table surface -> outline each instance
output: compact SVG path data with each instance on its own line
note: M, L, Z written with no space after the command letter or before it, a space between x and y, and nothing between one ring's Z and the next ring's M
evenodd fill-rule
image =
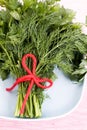
M0 118L0 130L41 130L39 129L43 128L43 130L87 130L87 87L86 84L83 92L83 95L78 106L70 113L67 115L63 117L54 119L53 120L39 121L23 121L12 120ZM83 16L83 21L85 17L84 17L87 12L87 0L62 0L62 2L66 2L64 4L67 8L68 6L72 8L74 7L74 8L79 10L77 14L78 20L81 21ZM79 17L79 12L80 14L82 17ZM86 83L87 85L87 82Z

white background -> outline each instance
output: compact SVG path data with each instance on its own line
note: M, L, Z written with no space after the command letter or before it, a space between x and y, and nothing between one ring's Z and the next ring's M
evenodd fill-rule
M76 12L76 17L77 21L84 23L85 23L85 17L87 14L87 0L61 0L60 4L61 3L63 6L64 4L64 7L72 9Z

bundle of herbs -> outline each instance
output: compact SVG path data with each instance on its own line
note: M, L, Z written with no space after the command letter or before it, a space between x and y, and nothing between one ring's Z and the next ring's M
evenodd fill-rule
M74 80L79 81L85 74L87 70L85 68L86 63L87 63L85 58L84 60L84 56L87 52L87 37L86 35L82 33L81 24L77 23L73 23L73 20L75 16L75 13L71 10L60 6L58 0L47 0L43 1L33 0L23 0L23 3L21 3L17 0L0 0L0 4L3 8L0 12L0 75L3 80L7 79L9 74L14 77L17 78L27 74L27 73L23 68L21 64L22 57L26 54L29 53L34 54L37 60L36 75L42 77L46 77L52 79L55 75L53 72L55 64L56 65L70 78ZM42 88L38 88L34 83L34 85L29 96L27 101L25 110L23 114L19 116L19 112L26 93L26 92L28 88L29 82L21 82L23 83L19 84L18 91L18 96L16 109L15 114L15 116L20 117L18 116L23 117L36 118L41 116L41 107L45 97L43 93L44 90ZM27 59L27 65L31 70L32 68L32 61L31 59Z

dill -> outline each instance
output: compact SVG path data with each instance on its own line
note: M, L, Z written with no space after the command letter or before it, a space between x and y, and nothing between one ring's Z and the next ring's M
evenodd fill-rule
M36 57L38 62L36 70L37 76L52 78L54 74L53 73L54 66L55 64L66 74L72 79L79 81L84 75L86 73L86 69L83 73L81 70L81 68L84 62L83 61L83 57L87 52L87 36L84 34L82 32L80 23L74 23L72 22L75 16L75 13L71 10L60 6L58 0L48 0L41 2L43 1L31 0L23 0L23 4L22 4L16 0L0 0L0 6L5 7L5 10L1 10L0 13L0 75L3 80L7 78L9 74L16 77L17 78L21 76L26 74L21 65L21 60L24 54L31 53L33 53ZM43 90L34 86L27 102L25 111L22 117L35 118L40 117L42 113L41 112L41 107L45 97L43 93ZM19 85L18 94L17 106L16 107L15 116L19 117L19 111L25 95L28 85L28 83L23 83ZM26 62L28 66L31 67L31 62L30 60ZM57 2L57 4L54 3Z

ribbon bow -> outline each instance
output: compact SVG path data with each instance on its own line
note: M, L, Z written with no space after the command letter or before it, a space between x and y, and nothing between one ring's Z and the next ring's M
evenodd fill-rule
M17 84L22 83L20 82L30 81L30 83L27 90L26 94L24 98L24 100L22 104L22 106L20 110L20 115L24 113L25 106L29 96L32 88L34 84L34 83L39 87L43 89L45 89L51 87L53 83L50 79L46 78L41 78L36 76L35 72L36 68L36 57L32 54L27 54L23 56L22 61L22 65L24 69L25 69L28 74L24 76L17 78L15 82L10 88L6 88L6 91L11 91L15 88ZM32 71L27 67L26 62L26 58L31 58L33 62L32 67ZM43 82L47 82L50 84L48 86L42 85Z

